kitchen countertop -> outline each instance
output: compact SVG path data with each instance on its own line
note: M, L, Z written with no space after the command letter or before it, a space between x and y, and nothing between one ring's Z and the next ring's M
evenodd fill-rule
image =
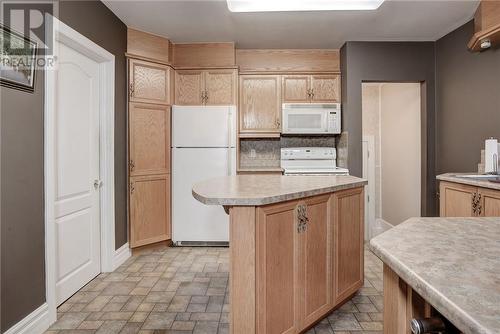
M441 174L436 177L438 180L458 183L463 184L480 187L493 189L500 190L500 183L489 182L487 179L469 178L459 177L456 175L478 175L473 173L447 173L445 174Z
M477 333L492 334L500 332L500 218L412 218L371 240L370 247L375 254L419 294L464 333Z
M216 178L201 182L194 185L192 191L193 196L199 201L208 205L241 206L256 206L270 204L322 194L363 186L367 184L366 180L352 176L294 176L272 175L239 175L237 176L229 176Z

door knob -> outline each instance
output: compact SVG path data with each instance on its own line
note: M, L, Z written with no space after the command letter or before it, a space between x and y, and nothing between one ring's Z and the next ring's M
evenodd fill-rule
M96 179L95 181L94 179L94 188L96 189L100 188L103 184L104 183L100 180Z

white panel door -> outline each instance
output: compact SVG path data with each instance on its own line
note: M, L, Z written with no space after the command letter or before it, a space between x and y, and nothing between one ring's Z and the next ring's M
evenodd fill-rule
M57 71L56 90L55 177L55 224L56 256L56 300L59 305L100 273L100 225L99 186L94 186L94 180L99 180L99 64L81 53L59 42L59 67Z
M234 173L235 169L234 157L235 149L219 148L173 148L172 153L172 239L175 242L184 241L229 241L229 217L221 206L211 206L205 205L195 199L192 194L192 188L195 183L212 178L226 176ZM230 169L227 161L231 161L232 165Z

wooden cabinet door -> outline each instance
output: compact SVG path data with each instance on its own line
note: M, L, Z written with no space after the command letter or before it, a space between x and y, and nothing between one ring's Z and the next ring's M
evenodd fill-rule
M301 275L300 284L302 301L300 302L301 310L301 324L300 329L304 329L311 325L319 318L330 310L333 307L332 298L333 277L332 272L332 253L333 223L331 220L331 195L323 195L308 199L304 202L306 209L306 215L308 219L305 231L299 234L301 241L300 257Z
M334 290L333 299L335 304L340 303L354 293L363 286L364 272L364 201L364 188L356 188L337 192L332 195L333 199L334 239L333 243L334 247L333 265L334 279Z
M256 245L256 290L257 328L256 333L266 334L297 333L299 316L298 283L299 267L298 258L299 244L295 212L297 201L282 203L257 208Z
M281 112L281 93L280 76L276 75L241 75L240 78L239 112L240 132L245 133L279 133L281 128L280 120Z
M237 74L236 70L209 70L205 72L205 86L206 98L205 105L236 105L236 98Z
M129 166L130 176L158 174L170 173L170 107L161 105L137 103L130 103L129 108L129 153L130 157Z
M282 85L283 103L305 103L310 102L310 97L309 92L310 88L310 76L306 75L286 75L282 77Z
M175 74L175 105L202 105L204 101L203 102L204 82L204 75L203 71L199 70L178 70Z
M130 187L130 244L132 248L170 239L171 239L170 218L170 174L146 176L135 177L131 178Z
M488 217L500 217L500 191L498 190L487 189L483 188L479 188L478 195L481 196L480 201L480 205L477 209L479 216Z
M471 217L476 215L473 209L473 201L474 195L477 191L477 187L460 184L440 181L440 217Z
M172 103L170 96L170 91L171 87L170 80L172 70L169 66L152 63L134 59L130 59L129 62L129 96L130 102L134 102L151 103L168 105Z
M341 85L340 79L340 75L311 75L312 102L327 102L336 103L341 101L340 89Z

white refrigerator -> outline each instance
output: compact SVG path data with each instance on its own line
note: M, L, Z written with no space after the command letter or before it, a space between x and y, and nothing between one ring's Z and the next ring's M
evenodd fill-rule
M236 174L236 110L234 106L174 106L172 110L172 238L174 243L178 245L200 245L225 243L229 241L229 217L225 212L222 206L207 206L197 201L192 194L192 188L195 183L212 178Z

